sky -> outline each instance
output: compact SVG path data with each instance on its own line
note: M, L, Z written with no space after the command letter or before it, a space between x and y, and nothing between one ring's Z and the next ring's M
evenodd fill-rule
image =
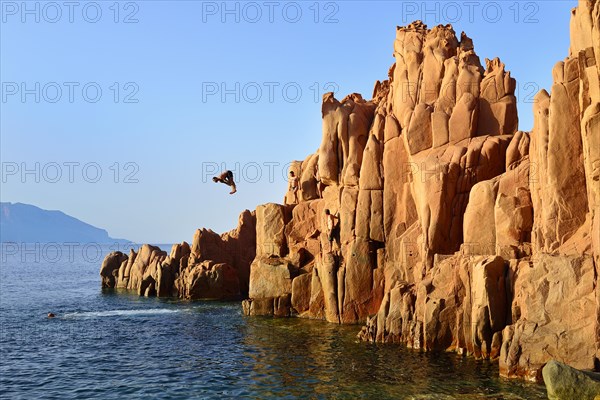
M393 61L393 44L396 28L419 18L430 26L451 23L458 35L464 30L473 40L480 59L499 57L516 80L520 130L532 129L532 98L539 89L551 90L553 65L568 56L570 11L577 1L266 1L108 1L1 1L0 50L0 158L2 169L0 199L4 202L21 202L66 213L108 231L112 237L151 243L171 243L191 240L195 229L206 226L220 233L235 228L240 211L268 202L282 202L286 185L285 174L290 160L301 160L318 149L321 138L321 96L333 90L338 100L355 91L370 99L375 81L385 79ZM226 186L214 184L210 178L222 169L232 169L238 181L238 193L230 195Z

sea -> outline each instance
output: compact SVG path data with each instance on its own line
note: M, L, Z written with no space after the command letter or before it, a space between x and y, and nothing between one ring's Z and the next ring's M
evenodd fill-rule
M319 321L291 318L245 317L240 302L190 301L141 297L128 291L102 289L99 272L103 256L115 249L115 245L19 243L2 243L0 269L0 398L5 399L390 399L546 399L545 386L499 378L497 364L448 353L426 353L394 345L364 343L355 339L360 326L342 326ZM56 318L47 318L49 312L55 313ZM171 245L160 245L167 251Z

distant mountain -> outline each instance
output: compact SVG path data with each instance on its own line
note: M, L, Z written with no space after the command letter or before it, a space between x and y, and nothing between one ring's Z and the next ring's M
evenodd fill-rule
M106 230L95 227L60 211L45 210L29 204L0 202L0 242L70 242L85 243L89 242L104 243L126 242L126 240L110 238Z

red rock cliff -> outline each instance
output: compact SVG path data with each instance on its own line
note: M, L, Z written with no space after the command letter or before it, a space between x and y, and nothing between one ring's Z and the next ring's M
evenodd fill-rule
M483 68L471 40L463 33L458 38L450 25L429 29L419 21L397 29L394 50L395 62L386 81L376 83L371 101L355 93L339 101L331 93L324 95L322 108L323 136L318 152L291 166L300 182L299 204L267 204L241 214L239 229L220 236L211 231L197 230L192 246L176 245L169 255L145 244L138 254L111 253L100 269L104 286L136 289L140 294L194 298L224 298L249 293L242 307L247 315L295 316L344 323L362 323L361 340L402 343L416 349L456 351L482 358L498 359L502 376L541 380L541 367L552 358L582 369L592 369L600 363L600 288L597 281L600 265L600 0L581 0L571 18L571 45L569 57L554 66L551 94L543 90L535 96L533 132L519 132L514 80L499 59L486 60ZM333 248L329 251L325 209L340 217ZM283 203L291 203L294 196L288 192Z
M535 125L532 133L518 131L514 80L499 59L487 60L483 69L472 42L463 32L458 39L450 25L429 29L419 21L397 29L394 45L395 64L390 68L388 81L376 82L372 101L353 93L340 101L330 93L322 98L323 138L318 152L291 166L300 178L299 205L268 204L257 208L257 256L251 266L250 299L244 302L244 312L250 315L294 315L340 323L366 323L359 335L363 340L402 343L421 350L452 350L478 357L499 359L501 375L540 381L542 366L553 357L580 369L592 369L600 360L600 289L597 283L600 247L600 1L582 1L572 14L570 55L554 67L551 94L541 90L534 104ZM339 216L339 236L329 253L324 208ZM287 192L285 202L289 204L294 197Z

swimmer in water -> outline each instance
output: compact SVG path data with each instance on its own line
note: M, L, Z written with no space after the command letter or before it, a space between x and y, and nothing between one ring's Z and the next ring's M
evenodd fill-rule
M49 317L47 318L54 318L55 316L55 314L50 312L49 312L47 316Z

